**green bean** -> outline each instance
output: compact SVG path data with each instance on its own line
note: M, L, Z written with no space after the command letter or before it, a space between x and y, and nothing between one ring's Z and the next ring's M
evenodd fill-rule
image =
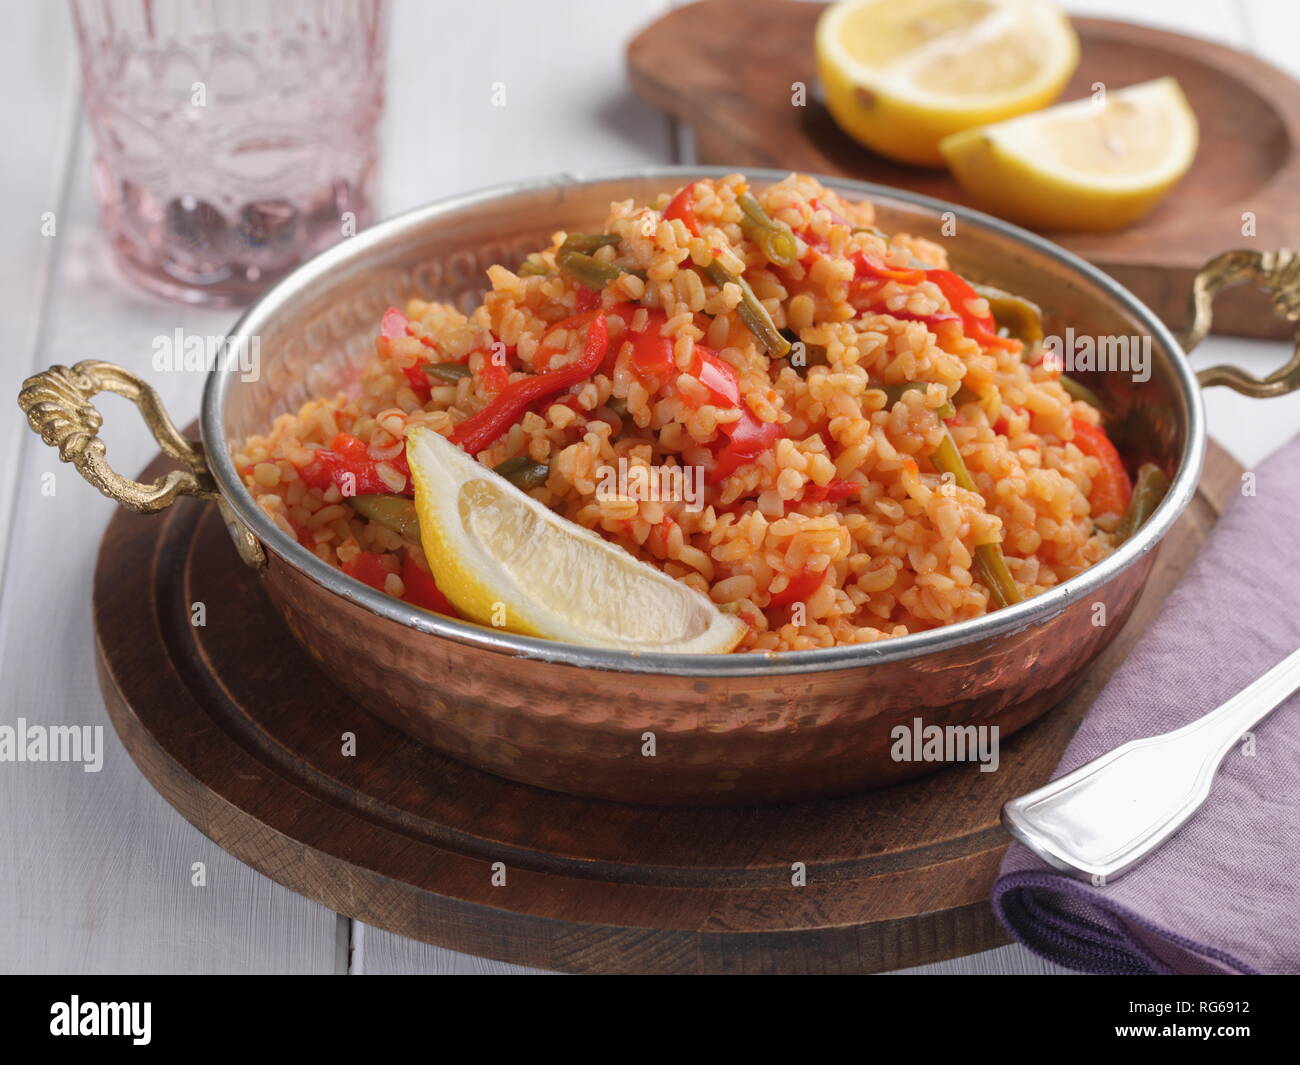
M619 245L622 238L615 234L597 234L569 233L559 251L572 251L590 255L603 247Z
M468 365L457 363L433 363L424 365L425 374L448 384L455 384L460 380L471 376L471 371Z
M543 262L536 261L530 258L525 260L520 266L516 272L517 276L521 277L534 276L547 276L550 272Z
M795 238L789 227L772 219L757 200L749 193L742 193L736 200L743 214L739 225L746 237L758 246L767 260L774 265L782 267L792 267L798 260L798 250Z
M946 431L939 445L931 455L931 462L941 473L950 475L957 486L972 493L978 491L962 458L950 431Z
M737 309L738 315L749 330L764 347L771 357L784 358L791 350L790 342L779 332L767 311L754 293L745 279L729 271L715 260L704 268L710 279L720 288L729 283L737 284L743 294Z
M624 268L611 264L604 263L585 253L570 250L560 252L557 256L557 263L561 270L586 287L598 291L617 279L622 273L630 273L642 276L639 271Z
M525 490L539 486L545 483L549 475L549 465L535 462L525 456L518 456L506 460L494 467L494 471L518 487Z
M388 494L369 494L350 497L347 501L358 514L367 519L388 528L409 540L419 542L420 534L418 518L413 500L404 496Z
M1169 488L1169 478L1158 466L1146 462L1138 469L1130 502L1124 517L1117 531L1119 543L1123 543L1136 533L1161 502Z
M1023 341L1028 351L1041 345L1044 335L1041 309L1032 301L1011 294L992 286L972 285L973 289L989 303L990 312L999 326L1006 328L1009 335ZM1073 400L1081 400L1101 411L1103 406L1097 395L1086 386L1062 374L1059 379L1061 385Z
M988 302L990 311L998 326L1006 328L1009 335L1022 341L1029 350L1037 348L1042 342L1044 335L1041 310L1038 305L1027 299L1014 295L995 287L983 285L971 285L977 294Z
M791 345L789 357L790 365L797 371L806 370L809 366L828 365L828 349L823 345L810 344L801 340L795 330L785 329L779 332Z
M991 544L976 545L974 561L981 580L989 590L995 606L999 609L1021 601L1023 597L1009 570L1000 544Z
M981 581L985 585L996 608L1002 608L1021 601L1022 595L1010 573L1000 544L976 545L974 562ZM971 492L978 491L949 430L945 427L944 438L931 456L932 463L940 473L951 475L958 487Z
M892 384L878 384L869 386L884 392L887 397L886 408L892 408L902 397L906 393L912 391L925 391L929 387L927 382L903 382ZM956 411L950 399L935 410L942 421L955 416Z
M1085 402L1104 413L1101 400L1090 388L1062 373L1058 380L1061 386L1073 400L1079 400Z

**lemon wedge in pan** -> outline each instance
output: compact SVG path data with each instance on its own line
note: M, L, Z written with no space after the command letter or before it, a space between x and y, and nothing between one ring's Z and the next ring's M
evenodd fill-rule
M511 631L580 645L644 652L681 653L727 653L737 645L747 629L742 621L719 610L708 598L588 530L561 517L433 431L417 428L408 431L407 448L422 543L438 587L467 619Z
M1070 22L1056 3L1042 0L845 0L830 6L820 18L814 39L818 70L829 112L848 135L882 154L904 162L940 167L945 163L937 145L947 135L1045 107L1057 97L1078 65L1078 41Z
M1199 133L1196 118L1175 79L1167 77L1065 104L1032 115L953 135L942 142L941 149L957 179L981 205L1013 221L1044 229L1103 230L1126 226L1150 210L1189 169L1196 153Z

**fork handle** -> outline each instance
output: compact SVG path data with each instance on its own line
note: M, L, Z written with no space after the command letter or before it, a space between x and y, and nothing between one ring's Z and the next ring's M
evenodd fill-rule
M1220 707L1176 730L1124 744L1035 791L1006 803L1002 819L1009 832L1055 868L1098 884L1115 879L1145 859L1179 829L1204 802L1223 757L1239 738L1300 687L1300 653L1298 649Z

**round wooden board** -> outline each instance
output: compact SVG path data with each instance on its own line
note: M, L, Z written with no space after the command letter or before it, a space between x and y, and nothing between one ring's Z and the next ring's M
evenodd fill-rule
M215 507L188 499L153 517L118 511L103 539L93 584L100 683L118 735L146 777L183 816L223 848L270 878L351 918L458 951L521 964L577 972L685 973L870 972L921 964L992 948L1006 940L986 901L1007 839L998 821L1003 802L1044 782L1101 683L1119 663L1195 553L1237 485L1241 467L1212 443L1200 492L1165 543L1133 618L1072 697L1002 745L1000 769L984 774L971 764L849 798L758 808L671 809L623 806L542 791L477 772L415 743L336 691L289 635L249 570L239 562ZM791 865L806 863L807 886L791 886ZM160 456L140 479L149 481L169 465ZM348 733L355 735L355 756L342 752ZM494 885L494 867L505 872L505 884ZM191 624L201 602L205 625Z
M1111 90L1168 75L1176 76L1198 117L1202 145L1192 169L1155 211L1128 228L1106 233L1047 233L1049 238L1106 270L1177 330L1185 325L1194 273L1215 254L1236 247L1284 248L1300 246L1300 219L1292 208L1300 167L1300 82L1256 57L1211 41L1121 21L1074 17L1082 59L1061 100L1083 99L1098 82ZM946 170L919 168L893 162L862 147L841 132L817 98L812 31L824 5L794 0L706 0L674 9L642 31L628 46L629 79L639 95L693 128L699 162L739 168L759 166L841 176L893 186L963 204L972 201ZM1216 305L1216 333L1285 339L1292 328L1270 313L1267 297L1248 286L1225 292ZM809 90L803 107L792 105L792 87L799 82ZM1243 237L1244 211L1256 220L1257 236Z

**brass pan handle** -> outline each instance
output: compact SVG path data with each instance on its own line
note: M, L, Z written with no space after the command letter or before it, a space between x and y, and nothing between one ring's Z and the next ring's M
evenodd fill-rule
M56 365L25 380L17 400L31 427L47 445L57 448L62 461L72 463L84 479L106 496L129 509L147 514L169 507L181 495L216 500L244 561L258 568L266 562L260 543L238 520L223 499L208 468L202 444L186 439L168 416L156 391L135 375L115 364L90 359L69 367ZM138 406L147 425L164 452L188 468L170 471L147 485L116 473L106 461L106 445L98 434L103 418L91 400L100 392L111 392L125 397Z
M1300 322L1300 254L1286 249L1266 252L1241 250L1226 251L1207 262L1196 275L1191 294L1189 326L1179 339L1184 350L1189 352L1211 332L1213 300L1222 289L1248 281L1272 295L1273 310L1280 317L1291 323ZM1224 385L1252 398L1266 398L1284 395L1300 388L1300 328L1298 324L1292 357L1285 365L1261 379L1230 365L1211 366L1198 372L1197 379L1202 387Z

